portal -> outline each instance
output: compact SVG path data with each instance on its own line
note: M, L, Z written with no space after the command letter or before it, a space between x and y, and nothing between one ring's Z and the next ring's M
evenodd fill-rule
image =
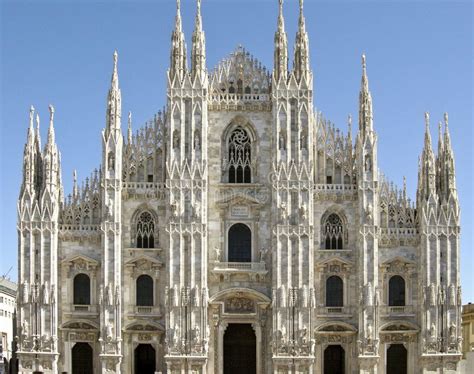
M250 324L229 324L224 335L224 374L252 374L256 373L256 338L254 330Z
M134 356L135 362L135 374L154 374L156 370L156 353L154 348L149 344L140 344L136 347Z
M329 345L324 352L324 374L345 374L345 352L343 348L339 345Z

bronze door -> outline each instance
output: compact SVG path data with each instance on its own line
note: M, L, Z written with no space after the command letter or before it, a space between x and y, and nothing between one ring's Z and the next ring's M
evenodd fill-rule
M156 370L156 356L155 349L149 344L139 344L135 350L135 374L154 374Z
M343 348L339 345L329 345L324 352L324 374L345 374L345 353Z

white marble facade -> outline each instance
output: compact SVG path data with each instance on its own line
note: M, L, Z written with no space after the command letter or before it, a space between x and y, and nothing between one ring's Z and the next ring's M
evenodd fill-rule
M345 134L313 108L313 76L309 62L309 46L302 1L291 69L281 1L275 40L273 70L267 70L241 46L213 70L208 72L199 0L189 67L181 21L179 0L172 40L166 107L135 133L129 113L128 130L122 131L121 101L116 52L108 98L106 126L102 132L103 151L100 166L79 186L75 175L73 193L65 198L61 181L60 155L54 135L54 108L50 106L50 122L47 143L42 151L32 107L24 156L23 179L18 206L19 259L18 338L21 373L66 373L81 372L108 373L245 373L455 373L461 354L459 255L459 210L447 114L436 154L431 143L428 113L424 146L420 159L416 202L408 199L405 186L399 189L383 177L377 166L377 135L373 123L371 94L363 55L358 125L353 138L351 117Z

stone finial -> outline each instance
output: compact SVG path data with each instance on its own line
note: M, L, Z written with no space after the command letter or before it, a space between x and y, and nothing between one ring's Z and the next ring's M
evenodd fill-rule
M448 114L446 111L444 114L444 121L446 128L448 125Z
M51 103L48 108L49 108L50 116L50 122L53 123L54 119L54 115L55 111L54 107Z
M303 13L304 0L299 0L299 5L300 13Z
M201 10L201 0L197 0L197 10L199 14Z
M40 118L38 112L36 115L36 127L39 131L40 123Z
M30 108L29 115L30 123L30 127L34 127L33 126L34 113L35 109L33 105L31 105Z
M180 0L176 0L177 10L178 11L180 11L180 7L181 1Z
M425 125L427 129L429 127L430 117L429 112L425 112L424 116L425 118Z
M364 52L361 57L362 61L362 67L364 71L365 74L366 68L366 56Z

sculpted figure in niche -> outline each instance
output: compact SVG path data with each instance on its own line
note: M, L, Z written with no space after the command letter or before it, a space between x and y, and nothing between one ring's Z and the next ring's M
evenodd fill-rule
M215 260L215 261L220 262L221 260L221 251L219 246L217 246L214 248Z
M177 130L175 130L173 134L173 149L178 149L180 144L179 134Z
M106 290L107 292L107 300L106 305L110 306L113 305L113 301L112 286L107 286Z
M116 305L120 305L121 297L120 291L120 287L118 284L116 287L115 295L115 299Z
M106 337L108 341L111 341L113 337L113 328L111 322L109 321L106 326Z
M306 204L302 203L304 204L300 207L300 214L303 221L306 221L307 217L307 208Z
M281 130L279 133L279 149L282 150L286 150L286 142L285 135L284 131Z
M457 291L457 305L462 305L462 299L461 290L461 286L458 286Z
M366 156L365 163L365 171L368 172L372 171L372 161L370 157L371 156Z
M436 327L434 323L432 323L431 326L430 330L430 334L431 338L434 338L432 339L436 338Z
M25 319L22 323L22 333L23 337L28 337L29 335L29 325L27 321Z
M300 330L299 336L300 344L305 345L308 343L307 336L307 329L305 326L304 328Z
M24 281L22 285L23 303L25 304L29 302L29 289L28 282L26 281Z
M45 282L42 287L42 297L43 295L42 303L45 305L49 304L49 287L48 282Z
M51 285L51 292L50 296L51 304L53 304L53 306L56 302L56 296L55 289L55 285L53 285L55 284Z
M268 252L268 249L266 248L262 248L260 251L260 262L265 262L266 256Z
M193 344L198 344L200 341L200 330L198 326L195 326L193 329Z
M455 341L456 339L456 325L453 323L452 322L449 328L449 333L451 341Z
M306 138L307 140L305 132L302 132L301 135L300 142L300 146L301 150L306 150L307 148L307 144L306 146L307 141Z
M102 305L104 302L104 289L103 285L101 285L99 291L99 305Z
M440 287L439 294L439 304L441 305L445 304L445 293L444 289Z
M198 131L195 131L194 134L194 149L197 151L199 151L201 148L200 136Z
M282 202L280 205L280 219L283 223L287 218L288 216L287 211L287 207L285 202Z
M449 302L450 306L455 306L456 304L456 291L454 285L451 285L449 288Z
M436 286L433 284L432 283L429 287L429 295L430 293L429 300L430 306L435 306L436 304Z
M176 324L174 328L173 333L172 342L174 347L178 347L179 345L179 326Z
M115 168L115 157L113 152L109 152L108 157L108 162L107 160L108 165L108 169L109 171L113 171Z

